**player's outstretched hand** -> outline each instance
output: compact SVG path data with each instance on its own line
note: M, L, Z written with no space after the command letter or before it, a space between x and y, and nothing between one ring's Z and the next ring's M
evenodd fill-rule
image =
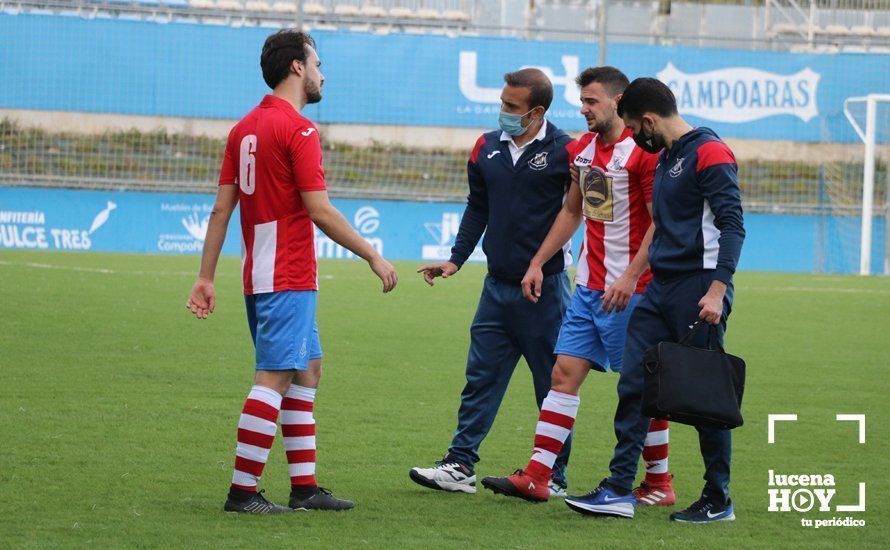
M377 256L369 261L369 264L373 272L379 277L383 284L383 292L387 293L393 290L396 286L398 282L398 276L395 269L390 263L380 256Z
M215 307L215 292L213 282L205 279L199 278L194 285L188 300L186 306L198 319L207 319L208 315L214 311Z
M536 304L541 296L543 279L543 275L541 267L533 263L529 267L521 282L522 291L524 298Z
M458 267L453 263L448 261L428 264L417 270L423 277L426 283L433 287L434 283L434 279L437 277L447 278L454 274L458 271Z

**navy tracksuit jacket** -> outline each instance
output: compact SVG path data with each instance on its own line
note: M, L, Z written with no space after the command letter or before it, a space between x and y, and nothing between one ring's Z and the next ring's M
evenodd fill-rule
M520 356L525 358L531 370L538 408L550 390L553 354L563 315L570 299L570 285L565 269L568 263L568 251L560 251L543 265L544 278L541 298L536 305L523 299L520 283L531 261L550 229L561 207L570 182L568 146L573 139L547 121L545 138L529 143L514 166L508 143L500 131L488 132L479 138L468 161L469 196L450 260L459 267L467 260L484 232L483 249L487 257L488 269L477 311L471 326L471 340L466 369L466 385L461 396L457 429L449 449L449 458L470 467L479 460L478 447L489 431ZM554 465L553 480L565 485L565 470L570 450L570 439Z
M609 484L625 491L632 488L649 420L641 416L641 398L643 382L643 357L646 351L661 341L679 341L698 318L700 300L715 279L728 284L723 304L723 317L716 331L721 346L733 297L732 277L737 265L745 233L735 157L711 129L697 127L661 153L655 175L652 206L655 232L649 251L649 260L653 277L630 318L624 353L624 362L618 385L619 403L615 418L615 430L618 440L610 466ZM705 466L703 495L715 501L723 501L729 498L731 447L730 431L699 428L700 447ZM708 347L708 330L699 330L691 345Z

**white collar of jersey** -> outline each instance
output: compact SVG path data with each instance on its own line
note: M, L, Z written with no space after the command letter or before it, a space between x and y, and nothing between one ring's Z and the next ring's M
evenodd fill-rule
M533 139L521 147L518 146L510 135L502 131L500 137L500 141L505 142L512 142L515 147L520 148L528 147L527 146L535 141L541 141L546 137L548 122L545 118L543 122L540 129Z

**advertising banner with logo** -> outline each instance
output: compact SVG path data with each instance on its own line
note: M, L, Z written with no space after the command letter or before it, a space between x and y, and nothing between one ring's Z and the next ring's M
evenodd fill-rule
M186 24L157 24L149 22L27 15L0 15L0 72L8 82L40 82L40 86L0 86L0 108L81 111L128 114L235 119L244 115L266 92L259 69L259 52L269 29ZM598 54L595 43L530 41L516 39L314 31L326 79L324 102L306 108L306 114L316 122L373 125L454 126L480 128L496 128L503 74L527 65L541 68L554 82L555 95L549 116L557 126L572 132L584 129L575 77L583 68L597 64ZM607 60L633 77L657 76L674 90L681 110L696 125L708 125L725 137L802 141L858 141L842 113L845 98L890 91L890 56L870 54L815 54L622 44L611 44ZM133 71L133 66L153 67L152 71ZM18 63L26 55L31 63ZM42 68L55 67L49 74Z
M0 187L0 249L71 250L171 254L199 254L202 249L214 197L206 194L167 194L127 192L83 191ZM388 258L406 260L448 260L459 226L464 205L448 203L414 203L383 201L335 200L335 204L365 239ZM349 259L355 256L316 230L316 253L320 258ZM237 210L229 227L223 254L241 255L240 225ZM485 261L480 245L470 261Z
M197 254L201 252L213 203L213 195L60 190L0 187L0 249L68 250L168 254ZM448 260L465 206L455 203L346 200L338 199L334 203L364 238L388 259L423 262ZM853 254L839 263L826 266L819 263L822 249L842 246L843 236L832 228L837 224L850 222L818 216L748 214L745 218L747 233L740 269L797 272L825 271L851 273L858 269L858 258ZM316 230L315 246L318 257L334 259L354 259L354 255ZM235 212L222 253L232 255L241 254L240 226ZM873 266L880 266L884 225L882 221L875 226ZM583 237L580 229L572 242L572 254L576 259ZM480 242L469 261L485 262ZM830 240L822 242L815 237L822 232L831 235Z

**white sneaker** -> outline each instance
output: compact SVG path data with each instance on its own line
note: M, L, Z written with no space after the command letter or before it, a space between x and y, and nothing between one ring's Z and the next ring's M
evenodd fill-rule
M550 491L550 498L565 498L567 495L567 489L557 484L551 479L548 484Z
M433 468L421 468L415 467L410 470L410 478L420 485L438 490L476 494L476 475L471 469L468 473L465 467L456 462L447 462L443 461L437 462Z

